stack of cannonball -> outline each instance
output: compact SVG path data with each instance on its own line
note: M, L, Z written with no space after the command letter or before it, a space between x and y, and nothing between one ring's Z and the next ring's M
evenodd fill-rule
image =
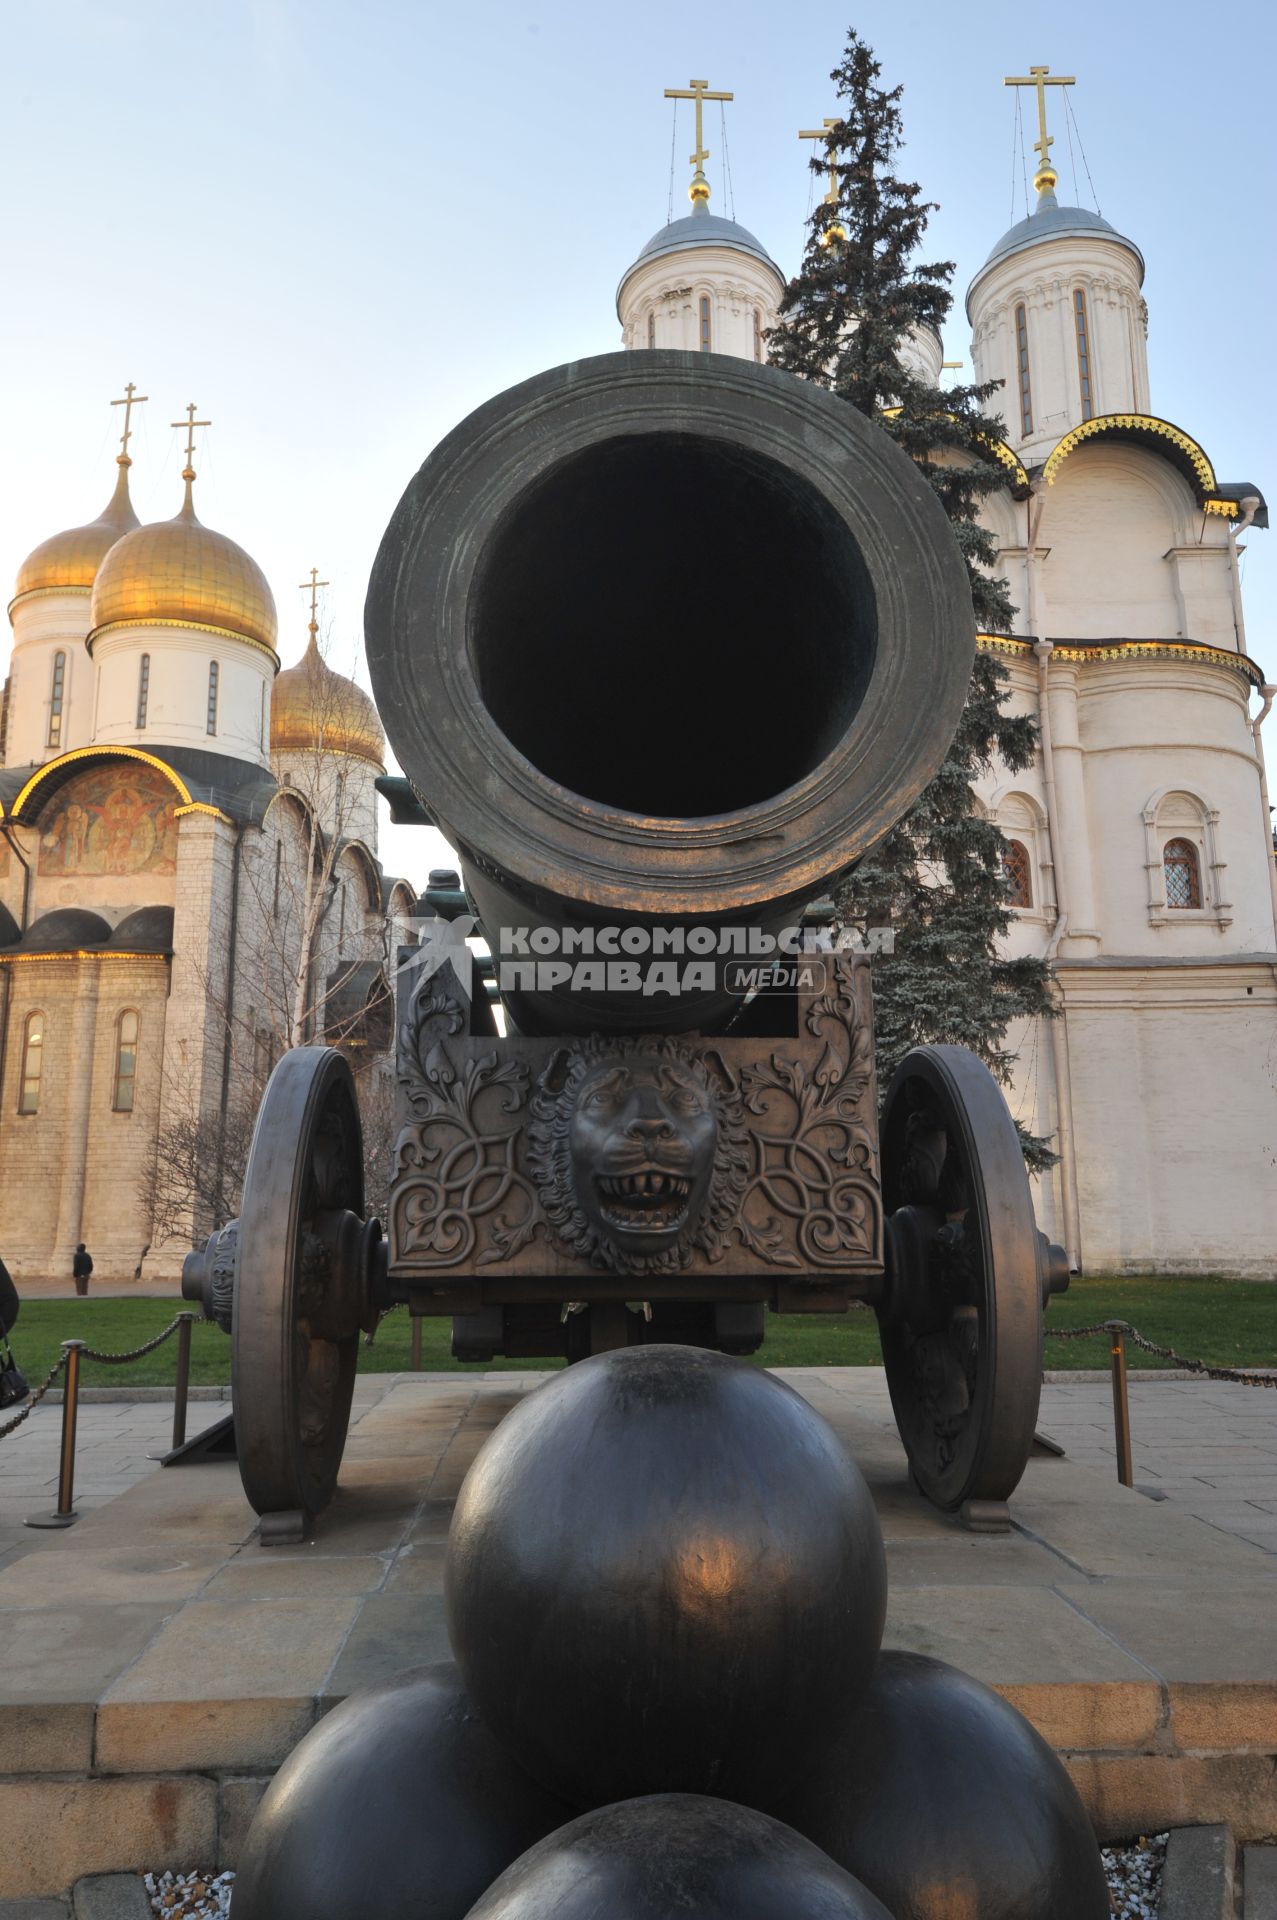
M348 1699L303 1739L268 1790L247 1839L234 1892L233 1920L829 1920L1102 1920L1110 1911L1097 1847L1082 1805L1059 1762L1026 1721L978 1681L929 1658L880 1651L886 1600L885 1556L875 1510L863 1477L827 1423L789 1387L749 1364L695 1349L646 1345L598 1356L562 1373L517 1405L484 1446L463 1484L450 1531L445 1574L449 1630L456 1661L414 1671Z

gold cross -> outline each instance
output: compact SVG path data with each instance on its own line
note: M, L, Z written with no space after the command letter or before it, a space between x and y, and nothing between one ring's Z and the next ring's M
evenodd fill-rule
M125 407L124 422L124 429L121 441L121 453L118 457L122 464L129 465L131 460L127 453L127 446L131 433L131 412L134 405L143 404L149 397L136 395L135 383L129 382L126 386L125 397L111 400L111 406L121 405Z
M187 472L194 478L192 468L194 445L194 433L196 428L210 426L211 420L195 420L196 402L189 403L186 410L188 418L186 422L174 422L169 424L176 428L187 425L188 435L186 450L186 470L183 477L187 477Z
M688 84L689 90L664 89L664 98L691 99L695 101L695 140L696 150L689 158L690 164L698 170L705 158L709 157L708 152L703 146L703 102L707 100L730 101L735 97L731 92L709 91L709 83L704 80L691 79Z
M829 182L828 191L824 197L825 204L837 205L839 199L836 164L831 151L828 158ZM829 130L839 124L835 118L826 118L820 130L801 130L797 136L801 139L824 140L829 143Z
M964 363L960 361L942 361L942 370L949 369L961 369Z
M1034 181L1038 193L1055 186L1057 176L1048 151L1054 140L1047 132L1046 111L1046 86L1069 86L1076 83L1074 76L1050 76L1049 66L1031 66L1027 76L1004 76L1004 85L1017 87L1030 86L1036 88L1039 125L1039 140L1033 144L1041 157Z
M309 582L298 583L300 590L309 591L311 596L309 632L316 635L318 631L317 615L318 593L319 588L328 586L330 582L326 580L320 581L317 575L317 568L311 567Z

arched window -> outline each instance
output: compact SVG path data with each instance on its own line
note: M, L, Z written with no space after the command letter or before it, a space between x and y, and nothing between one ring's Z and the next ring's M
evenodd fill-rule
M649 348L654 348L656 343L655 332L655 314L654 309L649 311L647 318L647 344Z
M145 653L140 657L136 724L138 731L146 727L149 687L150 663L149 653Z
M1077 287L1074 291L1074 313L1082 414L1083 421L1093 418L1093 412L1086 305L1084 291Z
M712 344L711 329L711 303L708 295L701 295L699 302L699 317L700 325L699 342L700 350L705 351L710 350Z
M1031 861L1029 850L1023 842L1012 838L1007 844L1004 860L1004 874L1007 886L1008 902L1014 908L1031 908L1033 904Z
M126 1009L117 1018L112 1108L115 1112L133 1112L139 1030L139 1015L135 1010Z
M1026 435L1032 432L1033 422L1030 378L1026 307L1020 303L1015 311L1016 345L1018 378L1022 432Z
M59 650L54 656L52 676L50 710L47 743L50 748L60 747L62 728L65 686L66 653Z
M44 1016L42 1012L33 1012L26 1016L18 1107L19 1114L34 1114L38 1111L43 1062Z
M764 351L762 319L761 310L756 307L753 313L753 326L754 358L756 362L762 362L764 358Z
M219 666L214 660L210 664L209 673L207 711L207 734L212 736L217 734Z
M1163 854L1163 865L1166 905L1168 909L1200 909L1202 902L1199 861L1196 849L1188 839L1176 838L1166 843Z

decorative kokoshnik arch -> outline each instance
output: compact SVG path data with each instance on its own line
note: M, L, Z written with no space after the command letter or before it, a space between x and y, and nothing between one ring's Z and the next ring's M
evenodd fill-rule
M1235 519L1242 518L1242 498L1256 496L1261 503L1254 519L1259 526L1267 526L1267 508L1259 489L1248 482L1221 488L1211 462L1201 445L1181 428L1157 416L1135 413L1112 413L1093 417L1070 430L1058 443L1041 468L1041 478L1048 486L1054 484L1065 461L1084 442L1101 437L1145 448L1167 460L1188 480L1203 511Z
M173 767L157 755L135 747L111 745L76 748L37 767L19 791L7 813L0 802L0 817L19 825L34 825L45 805L65 782L91 764L134 761L143 764L160 774L175 789L180 803L174 811L178 816L198 812L226 819L221 809L195 799L186 783Z

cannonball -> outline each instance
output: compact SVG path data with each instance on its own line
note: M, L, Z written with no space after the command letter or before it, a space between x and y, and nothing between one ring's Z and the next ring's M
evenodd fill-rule
M751 1801L804 1768L814 1744L837 1726L842 1701L859 1696L873 1671L885 1612L885 1558L876 1513L864 1479L831 1428L796 1392L765 1372L719 1353L650 1344L598 1355L554 1377L519 1404L489 1438L462 1485L449 1536L445 1579L449 1632L465 1685L483 1718L546 1785L587 1807L654 1792L693 1792Z
M472 1910L469 1920L667 1920L676 1913L683 1920L893 1920L885 1907L861 1884L802 1837L772 1818L720 1799L668 1794L634 1799L581 1816L536 1844L503 1873Z
M774 1803L774 1811L871 1888L898 1920L953 1920L957 1914L987 1920L1106 1920L1110 1910L1099 1850L1086 1811L1062 1764L1028 1721L991 1689L944 1662L907 1652L883 1651L868 1693L848 1715L842 1734L808 1781Z
M478 1895L535 1840L563 1823L574 1811L531 1780L480 1722L450 1661L410 1671L348 1698L308 1733L281 1768L260 1804L241 1853L234 1893L235 1920L383 1920L391 1913L417 1920L461 1920Z

